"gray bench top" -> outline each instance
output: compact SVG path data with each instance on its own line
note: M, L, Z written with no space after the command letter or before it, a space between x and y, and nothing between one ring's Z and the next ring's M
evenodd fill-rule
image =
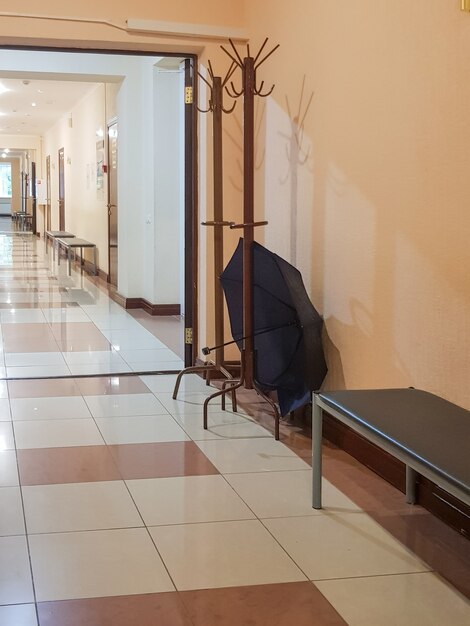
M324 404L346 416L421 462L470 495L470 412L431 393L414 389L377 389L372 390L334 391L317 394Z
M65 247L95 247L95 244L86 240L82 239L76 237L63 239L59 237L57 240L59 243Z
M55 231L49 230L51 231L46 231L46 235L52 238L61 238L59 237L66 238L73 238L76 236L66 231Z

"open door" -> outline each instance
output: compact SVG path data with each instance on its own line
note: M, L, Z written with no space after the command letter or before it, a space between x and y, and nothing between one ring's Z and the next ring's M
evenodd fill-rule
M117 194L117 170L118 148L118 132L117 123L116 121L108 125L108 201L107 205L108 213L108 260L109 258L108 282L117 287L118 255L118 217Z

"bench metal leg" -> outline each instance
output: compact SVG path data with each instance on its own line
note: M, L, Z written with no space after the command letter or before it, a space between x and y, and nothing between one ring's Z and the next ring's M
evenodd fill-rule
M416 504L416 482L417 474L415 470L407 465L406 468L406 502L409 504Z
M93 249L94 255L94 262L95 276L98 275L97 258L97 250L96 245Z
M71 247L68 247L67 255L68 257L68 275L71 276Z
M312 434L312 505L314 509L322 509L322 422L323 412L320 406L317 405L315 395L314 393L313 398Z

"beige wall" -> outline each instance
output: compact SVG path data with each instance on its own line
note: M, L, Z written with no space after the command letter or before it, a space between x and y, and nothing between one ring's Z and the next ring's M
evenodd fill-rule
M470 100L470 15L461 12L459 1L360 0L353 2L299 0L293 5L280 0L247 3L247 17L253 49L267 35L282 47L260 71L262 79L277 83L273 97L267 104L265 132L269 146L257 181L270 221L265 240L288 256L291 251L284 238L291 225L291 206L297 206L296 254L316 304L325 317L328 336L329 388L416 386L441 395L470 409L470 247L468 243L470 228L470 118L467 111ZM303 80L305 84L301 119L310 95L315 93L302 130L292 121L298 111ZM292 147L301 144L301 154Z
M86 1L77 8L48 0L41 3L41 12L101 18L107 15L120 24L127 17L248 26L253 51L268 35L273 43L281 43L280 51L260 68L260 78L277 84L272 98L257 101L258 133L256 187L258 216L264 213L270 221L264 237L267 244L300 266L316 306L325 315L330 373L326 384L330 387L415 386L430 390L470 408L470 346L469 199L470 121L467 112L470 99L470 16L460 11L458 0L359 0L348 3L331 0L298 0L293 4L278 0L238 2L133 3L131 16L128 3L107 1L98 6ZM215 42L130 35L110 26L40 21L40 40L36 21L0 17L3 32L10 33L0 41L62 44L68 40L98 47L114 42L124 47L199 53L203 65L211 58L221 72L227 65ZM235 219L240 214L240 110L224 126L226 217ZM200 217L211 216L210 131L208 121L200 115ZM201 301L210 300L209 234L200 230ZM201 304L200 314L203 337L210 336L210 315ZM35 2L22 2L21 11L38 12Z

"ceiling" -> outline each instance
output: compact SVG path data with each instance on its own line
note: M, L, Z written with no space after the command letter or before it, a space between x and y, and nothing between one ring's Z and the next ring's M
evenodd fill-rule
M15 79L9 78L0 78L0 135L42 135L55 124L58 119L69 112L85 95L95 88L98 83L45 80L33 80L22 78Z

